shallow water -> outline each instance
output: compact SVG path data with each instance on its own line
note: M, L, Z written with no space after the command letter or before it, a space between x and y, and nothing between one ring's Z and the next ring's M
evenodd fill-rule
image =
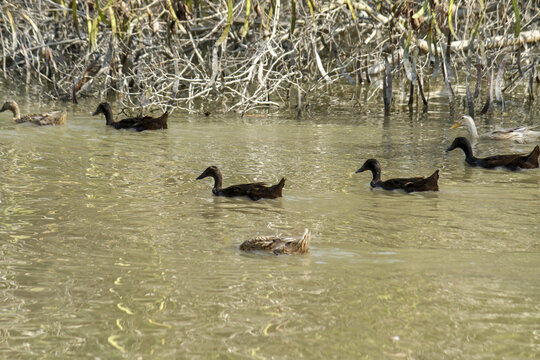
M388 119L377 114L381 109L368 110L363 114L308 115L300 121L274 116L213 116L209 118L172 114L168 131L136 133L105 128L104 119L89 116L95 104L69 105L68 126L44 128L12 124L4 112L0 116L0 358L217 358L290 359L396 358L437 359L535 358L540 352L540 290L539 169L516 172L468 168L460 151L444 152L455 136L466 134L464 129L448 130L453 123L443 106L423 115L394 114ZM208 165L217 165L224 174L224 185L254 181L277 183L282 176L287 178L283 198L253 202L245 198L218 198L211 195L212 180L194 180ZM371 156L382 163L383 178L428 175L440 168L440 192L407 194L369 189L369 173L353 174ZM238 252L238 244L255 235L299 236L307 226L312 232L312 254L280 257ZM479 130L538 122L538 113L520 113L516 111L479 119ZM475 145L478 155L530 151L533 146L486 142ZM24 113L48 107L20 99Z

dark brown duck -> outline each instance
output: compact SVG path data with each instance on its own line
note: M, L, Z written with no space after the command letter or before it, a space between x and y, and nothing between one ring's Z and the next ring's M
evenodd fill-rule
M106 119L106 125L110 126L116 129L133 129L137 131L152 130L167 129L168 112L165 112L162 116L155 118L150 116L129 118L114 122L112 111L108 102L104 102L99 104L93 115L104 114Z
M356 173L362 172L368 170L372 172L373 177L370 183L371 187L375 188L379 187L388 190L395 190L400 189L407 192L426 191L438 191L439 170L436 170L430 177L395 178L382 181L381 178L381 167L379 162L375 159L368 159L361 168L356 171Z
M457 137L446 151L447 152L451 151L457 148L461 148L465 154L465 160L468 165L475 167L481 167L489 169L497 167L504 167L511 170L538 168L539 164L538 160L540 153L540 148L538 145L528 154L519 154L497 155L481 158L474 157L470 142L465 137Z
M240 246L240 250L245 251L263 251L272 253L276 255L287 254L304 254L309 252L311 234L309 230L305 229L304 233L300 239L275 236L260 236L244 241Z
M253 200L258 200L263 198L272 199L282 197L282 191L285 182L285 178L282 178L278 184L271 186L266 186L264 182L233 185L226 188L222 188L222 175L219 169L215 166L209 166L202 174L195 179L198 180L205 178L209 176L214 178L214 186L212 190L212 193L217 196L235 197L240 196L247 196Z

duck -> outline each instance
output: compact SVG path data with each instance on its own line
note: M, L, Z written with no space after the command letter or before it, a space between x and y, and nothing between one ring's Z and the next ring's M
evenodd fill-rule
M529 143L537 141L540 141L540 131L535 131L531 130L535 126L527 126L505 129L500 129L492 131L479 135L473 119L470 115L463 115L461 119L456 122L450 129L455 129L459 127L466 127L474 140L478 139L499 140L509 140L518 143Z
M151 130L168 129L167 122L169 113L168 111L159 117L155 118L150 116L129 118L114 122L110 104L102 101L92 115L104 114L106 121L106 125L118 129L133 129L137 131Z
M240 246L240 250L245 251L263 251L272 253L275 255L305 254L309 252L311 237L311 232L306 228L301 238L297 239L277 236L260 236L244 241Z
M18 104L14 100L6 101L0 110L1 113L9 109L13 114L13 120L17 123L31 123L39 126L54 125L64 125L66 122L67 115L66 111L58 111L50 113L40 114L32 114L21 116Z
M211 192L216 196L224 196L229 197L246 196L253 200L258 200L263 198L270 199L274 199L282 196L282 192L285 182L285 178L282 178L278 184L271 186L266 186L264 182L233 185L226 188L222 188L222 175L219 169L215 166L209 166L201 175L196 178L196 181L210 176L214 178L214 186Z
M381 178L381 166L378 160L372 158L365 161L365 163L354 173L359 173L368 170L372 171L373 178L370 184L373 189L379 187L388 190L394 190L401 189L408 193L420 191L438 191L439 170L436 170L430 177L395 178L382 181Z
M473 153L470 142L465 137L457 137L445 151L448 152L460 147L465 152L465 160L468 165L475 167L481 167L489 169L497 167L504 167L511 170L538 168L539 166L538 158L540 154L540 148L538 145L528 154L520 154L496 155L483 158L478 158L473 155Z

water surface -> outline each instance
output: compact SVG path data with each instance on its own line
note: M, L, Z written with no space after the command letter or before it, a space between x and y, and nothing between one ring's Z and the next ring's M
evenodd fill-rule
M0 114L0 358L214 358L291 359L396 358L435 359L535 358L540 353L539 200L540 171L477 170L466 166L461 151L443 152L455 136L466 134L464 129L448 130L454 121L443 107L422 115L395 114L385 119L376 108L362 113L308 114L300 121L278 116L190 116L173 113L168 130L139 133L106 128L104 119L89 116L96 104L86 103L69 107L68 126L47 128L12 124L7 113ZM277 183L282 176L287 177L283 198L253 202L245 198L219 198L211 195L212 180L194 180L210 164L221 168L225 185L255 181ZM438 168L441 172L440 192L408 194L369 189L369 173L353 174L367 158L376 157L383 166L383 178L428 175ZM238 244L252 236L278 234L298 237L306 227L312 231L312 252L305 256L271 256L239 253ZM537 122L538 115L516 111L478 119L480 130ZM484 141L474 146L479 155L530 151L533 146ZM19 98L23 113L50 107Z

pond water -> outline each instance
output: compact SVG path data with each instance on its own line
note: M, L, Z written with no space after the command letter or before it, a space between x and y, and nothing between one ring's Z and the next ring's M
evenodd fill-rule
M53 104L68 107L68 125L44 128L12 124L9 113L0 114L0 358L131 358L332 359L383 358L446 359L533 358L540 354L540 171L485 170L466 167L462 151L444 152L455 136L466 135L465 129L449 130L454 121L442 105L426 114L397 113L385 119L380 108L307 115L300 121L278 116L189 116L173 112L167 131L137 133L106 128L104 119L89 116L96 104L88 102L77 105ZM253 202L246 198L222 198L211 195L212 179L194 180L210 164L221 168L225 185L255 181L277 183L283 175L287 179L282 198ZM369 189L370 173L353 173L371 156L382 162L383 178L428 175L440 168L439 192L409 194ZM312 231L312 253L302 256L275 256L240 253L237 245L253 236L278 234L299 237L306 227ZM515 108L507 113L497 112L492 119L478 117L480 132L499 125L540 124L538 109ZM474 147L479 155L529 151L535 146L482 141ZM23 113L41 111L53 106L18 97Z

